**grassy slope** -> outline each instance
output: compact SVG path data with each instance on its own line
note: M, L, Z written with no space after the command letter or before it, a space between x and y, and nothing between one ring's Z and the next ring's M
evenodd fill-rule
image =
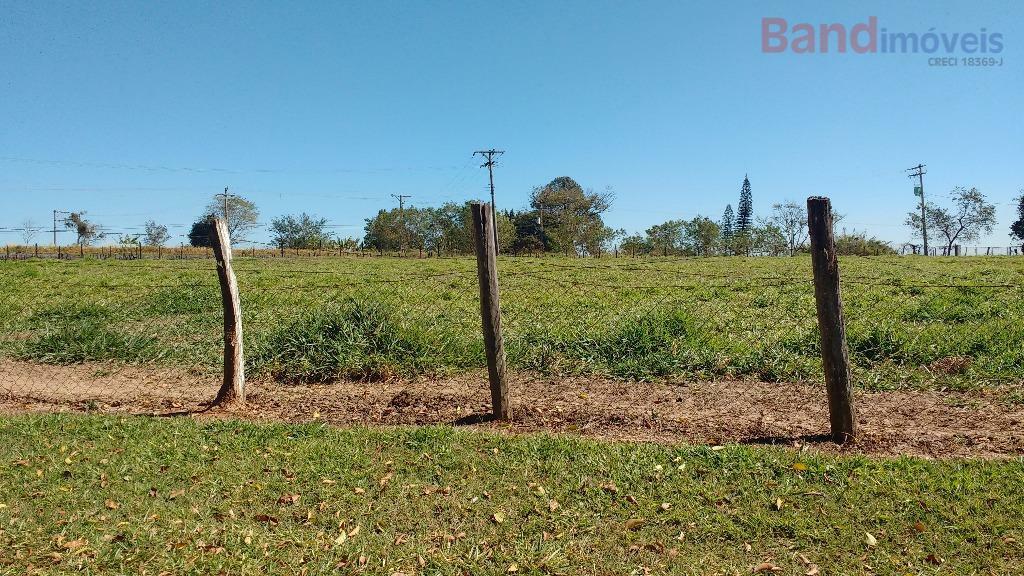
M337 430L314 424L298 426L81 416L19 416L0 421L0 573L22 573L31 565L42 573L147 574L283 573L452 574L549 573L580 574L744 574L768 559L785 575L808 572L802 554L824 573L947 574L1019 574L1024 568L1024 462L873 460L857 457L825 457L771 449L605 444L564 437L505 437L442 428ZM627 529L629 519L643 519L642 525Z
M501 263L502 298L506 345L512 367L565 373L598 371L629 379L675 375L691 377L750 377L771 381L816 378L820 371L809 263L806 258L735 258L699 259L503 259ZM238 259L250 368L283 378L322 379L458 371L482 365L475 272L472 259ZM849 342L858 382L866 387L973 387L988 381L1000 383L1024 379L1024 260L1009 258L849 258L842 261ZM84 261L64 262L0 262L5 294L0 297L0 351L48 362L62 363L101 360L168 363L216 369L219 356L220 305L212 261ZM969 288L928 288L949 284L977 286Z

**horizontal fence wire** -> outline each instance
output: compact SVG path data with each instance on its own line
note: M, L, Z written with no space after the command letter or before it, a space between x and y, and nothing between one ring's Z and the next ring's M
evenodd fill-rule
M828 408L824 388L810 260L799 258L499 258L499 279L503 330L515 427L628 438L706 442L805 442L828 433ZM238 249L233 260L241 297L250 410L256 415L292 419L321 418L340 423L455 423L486 413L489 404L480 321L479 286L474 258L248 258ZM862 449L891 453L989 455L1021 453L1024 448L1024 264L1014 260L919 261L896 257L841 258L842 296ZM206 408L220 385L223 345L221 296L213 260L85 258L70 260L13 260L0 263L0 402L10 409L76 408L143 413L197 412Z

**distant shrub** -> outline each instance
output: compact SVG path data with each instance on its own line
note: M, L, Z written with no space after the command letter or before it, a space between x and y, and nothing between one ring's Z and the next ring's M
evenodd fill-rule
M835 237L836 250L839 255L872 256L893 255L897 254L896 250L887 242L880 240L875 237L869 237L864 233L853 232L849 234L840 234Z

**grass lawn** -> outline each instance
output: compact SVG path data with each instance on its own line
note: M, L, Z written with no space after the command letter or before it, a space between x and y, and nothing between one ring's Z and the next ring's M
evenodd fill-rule
M0 573L171 574L747 574L757 570L769 574L1019 574L1024 570L1024 461L934 461L823 456L789 450L730 446L722 448L601 443L568 437L494 435L441 427L397 429L337 429L319 425L261 425L244 422L35 414L0 419Z
M820 359L809 258L790 258L618 259L502 258L499 264L506 350L511 368L557 374L597 374L626 379L687 378L749 378L768 382L820 379ZM302 382L452 374L484 366L474 259L320 258L240 259L237 263L250 374ZM973 389L1024 381L1024 259L1003 257L945 258L842 258L847 332L856 383L864 389ZM165 365L216 372L221 354L221 308L213 262L209 260L88 260L0 262L0 355L56 364L102 361Z

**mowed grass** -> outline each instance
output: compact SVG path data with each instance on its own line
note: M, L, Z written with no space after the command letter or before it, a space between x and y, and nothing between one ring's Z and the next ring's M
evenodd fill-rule
M559 374L598 374L627 379L682 378L749 378L774 382L820 379L819 347L809 258L630 259L502 258L499 263L506 348L512 368ZM451 374L484 366L474 259L310 258L239 259L235 261L241 289L250 372L288 382ZM841 263L849 345L857 385L865 389L926 388L971 388L1024 382L1024 259L1003 257L941 258L842 258ZM29 261L0 263L4 292L0 297L0 354L54 364L98 361L167 364L212 371L219 367L221 311L214 264L211 260L85 261Z
M439 427L396 429L335 429L319 424L283 425L78 415L8 416L0 421L0 573L17 574L703 574L941 574L1018 574L1024 571L1024 463L1020 461L936 461L826 456L787 450L730 446L724 448L601 443L570 437L496 435Z

